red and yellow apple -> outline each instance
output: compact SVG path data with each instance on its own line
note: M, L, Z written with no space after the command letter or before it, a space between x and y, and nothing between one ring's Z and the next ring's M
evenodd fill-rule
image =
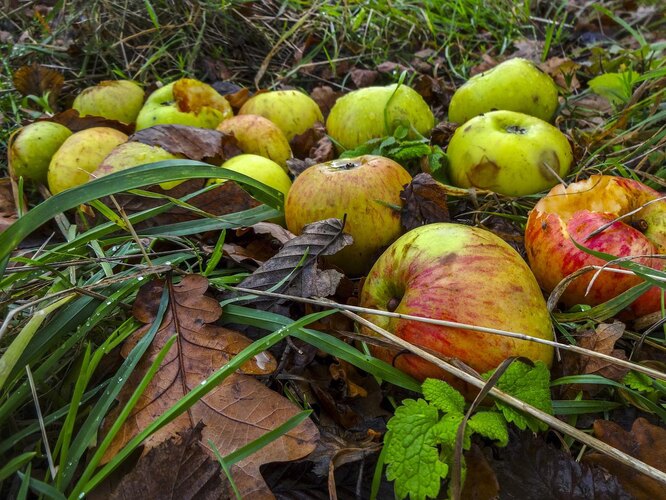
M401 201L400 194L404 186L412 181L410 174L395 161L379 156L366 155L357 158L341 159L319 164L308 168L296 178L288 194L285 206L286 223L289 230L298 236L305 225L324 219L347 217L344 231L353 237L354 242L326 260L351 275L356 276L366 273L380 252L401 234L400 211Z
M144 91L137 83L127 80L118 80L116 81L103 81L98 85L84 89L74 100L72 108L78 111L81 116L93 115L126 123L134 123L143 105L144 99Z
M449 121L461 124L478 115L495 110L506 110L524 113L547 121L551 120L558 106L558 91L553 79L528 60L520 58L513 58L471 78L454 93L449 106L448 115Z
M547 340L553 340L551 320L541 290L529 268L517 252L499 237L486 230L458 224L436 223L415 228L402 236L385 251L373 266L364 283L359 304L364 307L509 331ZM509 356L522 356L552 364L553 346L486 333L364 313L366 319L413 344L451 358L457 358L481 373L495 368ZM372 346L373 354L420 380L430 377L454 381L443 370L415 355ZM363 326L363 333L377 335Z
M541 287L549 293L567 276L586 266L603 266L607 262L578 249L573 241L589 249L619 257L638 256L632 261L657 269L666 269L665 261L653 256L666 253L666 200L659 200L661 194L636 180L604 175L594 175L587 179L567 185L556 185L530 212L525 232L525 244L529 263ZM593 270L578 277L569 284L559 300L568 307L578 304L599 305L643 281L639 276L608 271L599 273L590 290L586 293L589 284L595 274ZM626 317L637 317L660 310L660 290L655 286L633 302L625 312ZM590 234L607 225L604 230L589 238Z
M493 111L473 118L457 129L448 145L447 152L449 163L449 176L455 186L467 188L472 187L490 190L508 196L521 196L534 194L554 186L569 172L573 159L572 149L566 137L560 130L539 118L510 111Z
M38 121L27 125L12 134L8 146L8 163L10 175L17 180L20 176L27 180L46 183L48 167L52 157L66 139L72 135L70 129L58 123L46 121Z
M410 130L409 136L414 137L414 131L422 135L426 134L435 126L435 118L427 104L419 94L407 85L392 84L387 86L366 87L350 92L337 100L328 117L326 124L327 130L333 141L343 149L353 149L371 139L384 137L392 134L398 126L405 126Z

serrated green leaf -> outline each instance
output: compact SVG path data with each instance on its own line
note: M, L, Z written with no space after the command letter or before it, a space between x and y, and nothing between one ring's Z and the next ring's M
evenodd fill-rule
M409 146L402 146L391 151L390 156L395 160L399 162L419 158L427 155L430 153L431 149L429 145L421 143Z
M463 413L449 413L443 417L434 427L434 431L437 436L439 442L446 452L454 449L458 429L464 418ZM463 448L466 450L470 448L471 444L471 432L468 426L466 427L463 442Z
M503 447L507 445L509 437L507 423L502 414L495 411L482 411L473 415L468 422L468 426L472 431L492 440L496 441L496 444Z
M653 380L646 375L635 371L629 371L623 378L621 381L624 384L638 391L643 392L654 392L653 384Z
M622 73L606 73L598 76L590 80L588 84L591 90L596 94L606 98L613 104L620 104L629 100L632 94L633 86L640 75L634 71L627 71Z
M458 391L442 380L436 379L426 379L422 385L422 391L425 399L438 409L445 413L456 412L454 413L464 414L465 401L463 396Z
M441 481L448 473L448 466L440 460L438 450L436 446L438 437L435 431L439 416L437 408L429 404L424 399L414 400L409 399L402 402L402 406L397 408L394 415L387 424L389 431L385 437L386 454L385 459L387 464L386 475L388 480L394 481L395 494L397 498L402 499L408 496L413 500L424 500L429 497L436 497L440 489Z

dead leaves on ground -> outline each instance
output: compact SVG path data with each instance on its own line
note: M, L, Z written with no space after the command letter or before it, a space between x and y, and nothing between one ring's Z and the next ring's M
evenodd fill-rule
M209 283L202 276L189 275L178 284L156 280L141 288L134 305L134 316L147 325L131 335L123 347L122 354L126 357L154 320L164 286L168 287L170 300L169 307L151 345L119 395L119 405L105 420L105 429L109 428L127 401L159 351L174 334L179 336L158 371L106 453L105 460L109 460L135 435L244 348L252 342L240 333L213 324L220 316L222 311L217 301L205 295ZM251 375L270 374L277 365L271 354L263 353L243 365L240 373L235 373L206 395L186 412L148 438L144 443L144 454L181 432L194 428L199 422L203 422L202 439L205 444L210 439L224 456L280 425L300 411L293 403L271 390ZM273 498L258 469L264 462L296 460L313 451L319 432L309 419L296 428L230 468L233 478L244 498Z

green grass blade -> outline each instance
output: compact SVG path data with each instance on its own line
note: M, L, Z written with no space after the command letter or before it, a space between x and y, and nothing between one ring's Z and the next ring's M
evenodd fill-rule
M652 287L652 284L645 282L635 286L604 303L593 307L585 311L566 313L554 313L553 316L557 321L562 323L588 320L603 321L614 316L627 307L645 292Z
M36 452L27 452L10 459L0 470L0 483L9 477L20 469L26 464L32 460L37 454Z
M54 500L66 500L66 497L59 491L54 487L42 481L38 480L34 478L29 478L29 485L32 490L40 495L42 495L46 498ZM24 474L18 471L19 477L24 478Z
M576 415L592 413L600 413L612 410L624 406L620 403L611 401L591 400L582 400L578 401L574 400L553 400L552 402L554 415Z

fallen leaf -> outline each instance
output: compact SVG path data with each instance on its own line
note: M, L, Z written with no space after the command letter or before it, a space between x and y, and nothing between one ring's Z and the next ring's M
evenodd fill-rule
M593 426L595 437L616 448L666 473L666 429L650 424L645 418L639 418L634 421L630 432L626 431L616 423L605 420L596 420ZM603 467L616 477L625 490L637 499L653 500L664 497L664 484L643 474L630 467L623 464L604 454L594 452L586 455L583 459L585 463L597 464Z
M323 114L324 118L326 118L330 112L331 109L339 97L343 96L342 92L334 91L332 87L328 86L317 86L312 90L311 95L312 99L317 103Z
M250 99L251 96L248 88L242 88L234 93L230 94L226 94L225 97L230 104L235 114L238 112L245 102Z
M125 475L107 498L111 500L132 500L137 498L181 499L219 499L227 494L222 482L219 463L210 457L201 442L203 425L199 423L194 427L183 431L156 446L143 456L129 473Z
M50 121L58 123L68 128L74 133L90 128L97 127L107 127L115 129L129 135L134 132L134 124L126 124L118 121L92 115L81 117L76 109L69 109L68 110L58 113L50 117L46 117L36 121Z
M14 200L12 180L9 178L2 178L0 181L0 233L2 232L15 222L18 218L16 207Z
M497 477L481 449L477 444L473 444L470 450L465 453L466 479L463 485L461 496L461 500L489 500L498 498L500 492Z
M318 163L317 161L310 158L303 160L296 158L292 158L287 160L287 166L290 173L295 177L299 175L308 168Z
M357 88L367 87L373 85L379 75L378 71L371 70L359 68L352 68L350 72L350 77L353 82Z
M389 73L396 74L409 69L405 65L389 61L385 61L387 62L380 63L376 68L379 73Z
M322 163L330 161L336 158L336 153L335 148L332 141L328 136L324 135L317 142L311 149L308 156L316 163Z
M539 40L532 38L526 38L524 39L516 40L513 44L516 50L511 55L512 58L524 58L536 63L540 62L544 47L544 41Z
M41 97L48 92L49 94L49 104L53 107L62 89L64 82L64 77L60 72L35 63L29 66L23 66L17 69L13 75L13 83L16 90L24 96L31 95Z
M557 57L553 57L538 66L543 70L543 71L552 77L556 84L570 92L580 89L580 83L576 75L576 71L580 68L580 64L577 63L568 58Z
M141 287L134 305L134 316L147 325L130 336L123 346L121 353L126 357L153 322L165 286L169 288L170 305L152 343L123 388L118 398L120 404L107 417L104 428L109 428L146 372L157 353L173 335L178 334L177 341L172 347L159 370L105 454L104 461L110 460L128 441L240 351L252 342L235 331L211 324L220 317L222 310L217 301L204 295L208 287L207 279L198 275L187 275L177 286L159 279ZM224 456L268 432L298 413L299 409L287 399L270 390L247 373L264 374L274 371L277 362L265 351L242 366L242 372L233 374L206 395L186 412L155 433L144 442L144 454L179 432L192 428L200 421L206 426L201 433L203 441L213 440L220 453ZM319 433L311 420L306 420L296 428L232 467L231 474L243 497L273 498L259 472L260 465L267 462L295 460L309 454L314 448Z
M414 177L411 183L405 187L399 196L403 201L403 206L401 210L401 225L408 231L420 226L437 222L448 222L450 219L447 204L447 196L440 183L434 180L430 174L424 173L420 173Z

